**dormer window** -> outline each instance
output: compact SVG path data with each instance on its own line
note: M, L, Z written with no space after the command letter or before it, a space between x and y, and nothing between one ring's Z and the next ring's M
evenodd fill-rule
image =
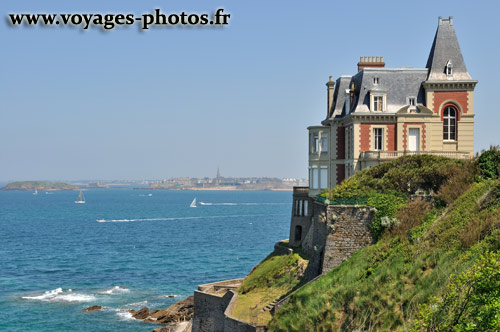
M378 85L379 83L379 78L378 77L374 77L373 79L373 83L374 85Z
M375 88L369 91L370 95L370 111L375 112L385 112L386 110L387 98L387 91L383 89L377 88Z
M408 105L413 108L416 106L416 97L408 97L407 102Z
M448 61L445 68L445 72L447 76L451 76L453 72L452 64L450 60L448 60Z

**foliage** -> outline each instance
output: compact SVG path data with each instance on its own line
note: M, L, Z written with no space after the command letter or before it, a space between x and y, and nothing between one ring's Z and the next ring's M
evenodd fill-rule
M412 229L422 224L431 208L431 204L427 202L420 200L416 200L418 201L411 202L399 209L396 215L397 224L391 231L392 234L398 235L402 235L408 233Z
M500 150L498 146L493 146L488 150L482 152L477 161L478 166L480 170L480 174L483 179L494 179L498 178L499 174L500 156Z
M449 203L447 208L437 208L423 202L411 202L398 207L387 205L399 222L376 243L357 252L349 259L325 275L297 291L272 319L268 326L270 332L285 331L407 331L416 324L416 317L424 318L425 308L433 309L443 301L434 302L433 297L444 299L450 283L450 275L462 275L481 254L500 249L500 224L492 221L500 219L500 181L486 181L479 183L474 183L460 197ZM481 302L478 294L478 302L467 308L465 317L477 317L476 325L494 316L496 307ZM385 205L380 203L399 197L405 202L405 194L397 191L385 197L373 195L374 189L369 196L376 199L381 211ZM478 234L464 246L463 237L476 229ZM367 183L358 179L360 186Z
M473 331L500 331L500 253L486 252L467 270L457 276L451 276L451 283L446 287L446 292L441 299L433 297L430 302L420 306L418 316L412 331L416 332L423 331L454 331L458 332Z
M392 193L383 194L377 193L371 193L367 201L367 205L374 207L376 211L375 215L370 227L374 238L376 240L380 237L383 232L385 228L390 228L391 222L387 223L386 227L381 223L383 219L387 219L391 220L395 216L397 211L405 204L405 198L398 194L394 192Z
M451 203L457 199L461 195L468 190L474 181L475 177L477 173L476 164L470 161L466 161L461 168L455 169L449 178L440 188L436 197L447 205Z

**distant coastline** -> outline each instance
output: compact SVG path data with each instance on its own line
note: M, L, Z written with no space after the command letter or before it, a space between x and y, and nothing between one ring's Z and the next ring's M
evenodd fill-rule
M74 185L62 182L54 182L32 181L19 181L15 182L9 183L0 189L4 191L13 190L20 190L29 191L40 190L46 191L69 190L80 190L80 188Z

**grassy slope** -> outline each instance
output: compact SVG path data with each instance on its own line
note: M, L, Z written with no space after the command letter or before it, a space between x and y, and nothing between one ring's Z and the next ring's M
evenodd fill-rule
M269 311L262 312L262 309L274 300L286 295L295 289L301 282L301 278L307 266L308 262L307 258L296 252L290 255L278 255L274 253L270 255L259 264L247 277L237 291L238 293L238 300L232 314L235 318L256 324L265 325L271 318Z
M461 185L465 192L446 208L432 208L420 222L412 227L393 232L386 231L377 243L358 252L350 259L315 282L308 285L293 295L290 301L276 315L269 324L269 331L350 331L354 330L407 331L414 325L419 305L430 302L432 296L443 296L451 276L469 268L479 255L489 250L496 251L500 248L500 233L498 229L500 217L500 183L491 180L472 184L468 183ZM385 164L381 167L373 168L352 178L329 196L333 197L353 193L351 197L371 191L396 190L403 194L405 189L422 187L421 179L426 178L428 188L437 192L444 183L457 183L452 176L465 168L461 162L425 157L421 159L417 157Z

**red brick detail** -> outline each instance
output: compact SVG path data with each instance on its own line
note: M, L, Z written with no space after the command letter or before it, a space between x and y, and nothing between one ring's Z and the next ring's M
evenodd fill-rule
M444 109L449 106L453 107L456 111L457 119L457 121L460 121L460 112L456 105L452 103L446 103L445 106L444 104L440 113L441 121L443 121Z
M368 151L372 150L371 147L370 135L371 125L382 125L386 126L387 134L387 146L383 147L389 151L396 151L396 143L397 137L396 128L396 124L392 123L365 123L360 125L360 152Z
M370 149L370 130L371 124L360 124L360 138L359 142L360 146L360 152L369 151Z
M426 127L425 123L404 123L403 126L403 150L407 150L407 135L408 137L407 131L408 133L407 126L410 125L414 126L412 125L420 126L422 129L421 133L422 143L422 151L423 149L425 152L426 147Z
M388 124L386 125L387 129L387 139L388 143L387 148L388 151L396 151L396 144L397 140L396 133L396 124Z
M337 130L337 159L345 159L345 127L338 127Z
M440 105L447 100L452 101L459 105L461 107L464 114L467 114L468 110L468 95L467 91L436 91L433 93L434 97L434 113L437 114L441 113L442 118L442 109L439 109Z
M336 184L339 185L345 178L345 165L343 164L337 164L336 167Z

